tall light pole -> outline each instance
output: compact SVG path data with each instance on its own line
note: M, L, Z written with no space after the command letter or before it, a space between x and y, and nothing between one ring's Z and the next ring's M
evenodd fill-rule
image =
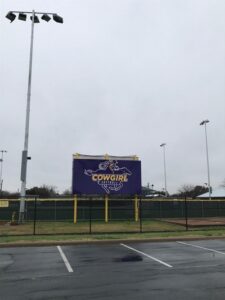
M166 160L165 149L166 143L163 143L159 146L162 147L163 151L163 155L164 167L164 182L165 194L166 198L168 196L167 187L167 183L166 168Z
M209 120L207 119L202 121L201 121L200 125L203 126L204 124L205 130L205 135L206 149L206 153L207 169L208 182L209 196L209 200L211 200L211 191L210 176L209 160L208 150L208 146L207 133L207 128L206 126L208 122L209 124Z
M0 160L1 164L0 173L0 196L2 193L3 181L2 177L3 167L3 157L4 153L8 153L7 152L6 150L0 150L1 154L1 159Z
M28 12L16 11L11 11L7 13L6 18L13 22L18 14L18 19L22 21L26 21L28 15L30 16L31 22L31 33L30 44L29 67L28 83L27 94L27 101L26 112L25 129L24 150L22 151L21 174L21 178L20 176L21 182L20 202L19 217L19 221L21 224L24 220L25 203L26 191L26 184L27 164L27 160L31 158L28 155L28 148L29 126L30 112L31 90L32 69L33 53L34 27L34 24L40 23L38 16L42 15L40 18L48 23L51 19L50 15L56 23L63 23L63 18L55 13L40 12L36 12L33 10Z

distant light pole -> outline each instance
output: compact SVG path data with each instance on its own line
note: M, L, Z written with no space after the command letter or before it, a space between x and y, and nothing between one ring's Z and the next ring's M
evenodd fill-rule
M1 159L0 160L1 164L0 173L0 196L2 193L3 181L2 177L3 167L3 157L4 153L8 153L7 152L6 150L0 150L1 154Z
M20 198L19 221L21 224L24 220L25 203L26 191L26 183L27 163L27 159L31 159L28 155L28 147L29 127L30 111L31 89L32 67L33 51L34 29L34 23L40 23L38 15L42 15L41 19L47 22L51 20L51 15L55 22L59 23L63 23L63 18L55 13L36 12L33 10L28 12L16 11L11 11L7 13L6 18L13 22L18 14L18 19L22 21L26 21L28 15L30 15L31 23L31 39L30 44L29 67L28 85L27 94L27 102L26 113L25 130L24 149L22 152L21 175L21 187Z
M163 151L163 155L164 167L164 182L165 182L164 184L165 194L166 198L168 196L167 187L167 183L166 168L166 160L165 149L166 143L163 143L159 146L162 147Z
M207 129L206 124L210 122L209 121L208 119L201 121L200 125L203 126L204 124L205 129L205 133L206 149L206 155L207 167L208 183L209 196L209 200L211 200L211 191L210 176L209 160L208 150L208 146L207 133Z

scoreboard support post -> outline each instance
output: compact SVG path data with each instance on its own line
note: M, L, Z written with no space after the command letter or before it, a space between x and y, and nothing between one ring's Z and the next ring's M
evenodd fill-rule
M105 195L105 223L108 223L109 220L108 215L108 205L109 199L108 195Z
M139 196L135 195L134 202L134 212L135 222L138 222L139 218L138 205L138 197Z
M77 195L74 195L74 224L78 223L77 222L77 204L78 198L77 200Z

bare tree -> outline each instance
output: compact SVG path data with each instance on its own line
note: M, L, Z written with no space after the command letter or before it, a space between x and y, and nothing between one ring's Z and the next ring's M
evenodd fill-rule
M69 189L64 190L62 194L64 196L71 196L72 194L72 188L67 188Z
M194 185L189 184L185 184L181 186L178 190L178 191L181 195L185 195L189 193L194 189Z
M197 185L197 186L192 185L188 184L184 185L182 185L178 191L179 193L178 195L183 197L185 196L194 198L198 196L207 192L208 191L208 187L202 186Z
M56 187L54 186L44 184L40 187L34 187L30 189L27 190L27 194L32 195L39 195L41 197L53 197L58 195Z

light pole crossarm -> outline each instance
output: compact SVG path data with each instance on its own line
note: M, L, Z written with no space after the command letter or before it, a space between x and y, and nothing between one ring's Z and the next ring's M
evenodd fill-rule
M52 19L51 18L57 23L64 23L63 18L56 13L50 12L39 12L32 10L34 11L9 11L5 17L11 21L11 24L16 18L18 14L18 19L22 21L26 21L28 15L31 15L30 19L33 20L34 17L34 20L35 18L34 23L40 23L39 19L38 17L42 14L41 19L47 22L48 22Z
M38 12L34 11L35 15L38 14L42 15L45 14L52 15L56 15L56 13L48 12ZM20 13L29 14L33 14L33 11L27 11L29 12L23 11L11 11L9 12L16 13Z

